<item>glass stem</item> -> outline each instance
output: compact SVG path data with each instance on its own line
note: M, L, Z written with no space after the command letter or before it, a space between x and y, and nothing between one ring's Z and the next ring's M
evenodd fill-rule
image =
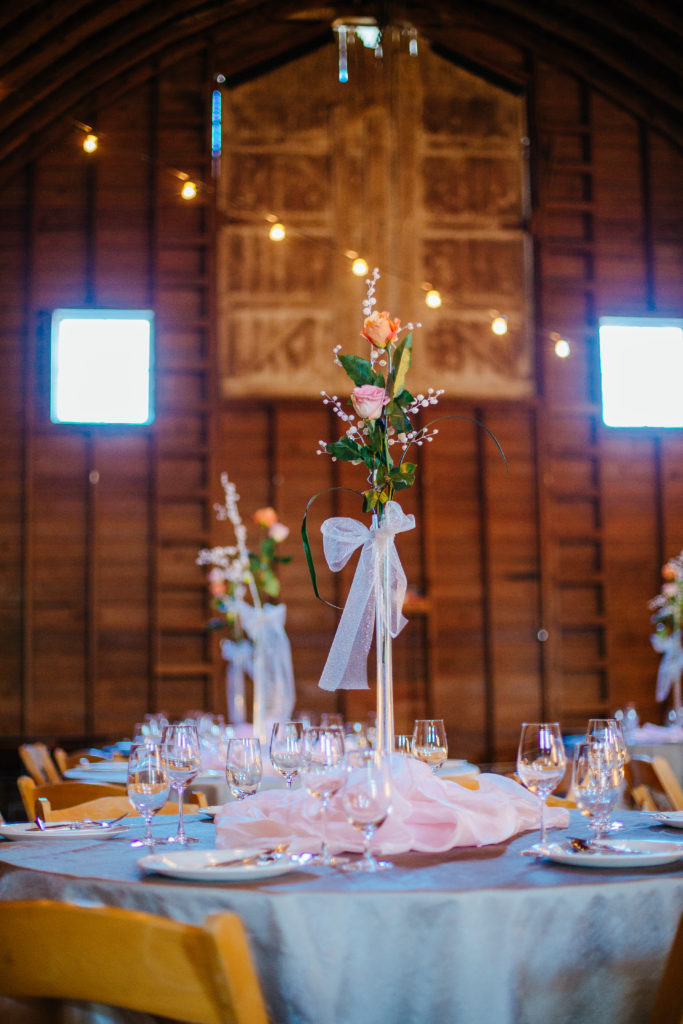
M184 827L184 814L183 807L185 786L177 787L178 799L178 827L176 837L178 842L184 842L186 839L186 835Z
M154 842L151 828L152 822L152 814L147 813L149 814L145 814L145 834L143 840L145 845L153 846Z
M322 839L321 856L324 862L328 859L327 832L327 818L328 798L323 798L322 805Z
M373 863L373 857L370 851L371 840L374 833L374 829L372 826L363 830L364 845L363 856L365 861L369 863Z
M546 795L544 794L539 798L541 799L540 812L540 841L542 846L546 846L546 830L545 811Z

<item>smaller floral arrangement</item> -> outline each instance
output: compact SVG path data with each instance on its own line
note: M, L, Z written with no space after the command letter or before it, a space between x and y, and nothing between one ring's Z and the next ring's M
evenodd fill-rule
M376 267L367 282L367 293L362 308L365 317L361 335L370 345L369 359L351 354L340 354L342 345L334 347L334 362L344 369L354 386L347 401L322 390L323 404L330 405L346 427L344 435L337 441L319 440L318 454L329 454L333 459L366 466L368 487L363 493L363 512L375 511L381 517L385 504L393 499L394 492L410 487L415 483L416 464L405 460L409 449L431 442L438 432L430 426L416 427L411 421L421 409L436 405L444 390L431 388L424 394L412 395L405 384L412 357L412 331L421 324L408 324L402 329L400 319L392 318L389 312L375 310L375 291L379 273Z
M278 598L280 591L279 566L291 562L291 556L278 555L278 547L289 535L289 528L280 521L276 511L271 507L259 508L251 517L261 530L261 539L256 550L247 548L247 531L238 509L239 493L224 472L220 477L225 497L224 503L214 505L218 521L231 521L235 535L235 544L199 550L197 565L210 566L207 576L212 606L217 614L208 622L208 628L228 630L231 639L238 640L244 636L241 608L248 602L260 609L265 602Z
M654 626L655 636L666 639L681 630L683 619L683 551L678 555L668 560L662 568L662 585L660 593L647 604L652 612L651 620Z

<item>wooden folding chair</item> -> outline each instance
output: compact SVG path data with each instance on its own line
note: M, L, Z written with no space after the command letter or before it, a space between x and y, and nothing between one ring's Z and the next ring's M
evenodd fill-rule
M125 813L129 816L140 816L129 801L127 796L104 796L68 807L57 809L53 809L48 799L38 798L35 806L36 816L47 822L94 820L113 818ZM204 793L197 794L187 794L188 802L183 804L184 814L194 814L202 807L208 806ZM169 815L178 814L178 805L176 800L168 800L156 814Z
M20 998L74 999L149 1013L193 1024L268 1024L265 1005L242 922L233 912L212 915L199 927L128 909L104 907L83 907L45 900L0 902L0 994Z
M20 745L18 752L27 772L37 785L54 784L63 781L60 773L46 745L41 742L37 743Z
M31 777L23 775L17 779L17 785L28 820L34 820L36 802L42 798L48 800L52 809L60 809L102 797L126 796L126 786L102 783L91 783L67 781L44 785L37 785Z
M650 1018L650 1024L683 1024L683 985L681 985L681 970L683 966L683 913L680 918L676 934L668 957Z
M626 762L624 770L625 779L631 798L638 809L647 811L668 810L683 810L683 790L666 758L660 756L650 757L632 757Z
M63 775L68 769L76 767L85 762L91 763L95 763L112 760L120 764L124 759L120 757L108 758L104 754L100 755L95 753L88 749L81 749L69 753L61 747L55 747L53 751L53 757L58 769Z

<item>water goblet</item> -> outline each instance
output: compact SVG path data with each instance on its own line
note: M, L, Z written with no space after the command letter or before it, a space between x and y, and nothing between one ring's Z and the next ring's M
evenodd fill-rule
M127 793L130 804L145 818L145 833L142 839L133 840L130 845L134 847L144 846L153 847L156 843L166 843L167 839L155 840L151 830L152 818L166 803L169 796L170 784L161 746L157 743L144 740L132 747L128 760L127 777Z
M311 862L333 867L343 861L330 855L327 840L327 817L330 798L342 788L345 777L344 761L345 755L343 732L338 728L312 727L304 731L302 779L309 793L321 802L322 810L322 850L312 858Z
M404 756L412 756L412 737L407 734L396 734L395 739L394 748L395 752Z
M272 731L270 745L270 756L271 762L278 772L286 778L287 788L291 790L293 778L297 775L303 763L303 754L302 749L304 728L302 722L275 722Z
M573 795L580 812L588 818L593 842L600 840L609 829L610 815L617 801L621 783L619 771L619 755L610 743L599 743L594 738L577 744L574 754L573 777Z
M199 841L195 838L187 836L184 826L183 806L185 789L199 773L201 763L199 738L196 723L184 721L170 724L164 728L162 746L164 759L171 786L177 793L178 803L178 825L176 835L169 841L182 845Z
M411 747L412 755L417 759L429 765L435 775L448 757L448 748L445 727L442 719L433 720L416 720L412 736Z
M523 723L520 738L517 757L517 773L524 786L540 798L540 842L523 852L543 854L546 846L545 804L548 796L560 783L564 775L566 767L566 757L559 722L549 723Z
M586 735L586 740L593 740L599 743L608 743L614 748L618 760L620 781L624 779L624 768L628 755L627 747L619 721L615 719L589 719Z
M362 859L343 865L343 870L354 871L376 872L393 867L391 862L375 859L370 850L371 841L377 830L385 821L391 809L391 781L388 761L379 751L363 749L348 752L346 756L346 780L342 795L342 805L348 821L363 833L364 846Z
M253 737L233 737L228 741L226 760L226 778L232 794L238 800L242 800L256 793L262 779L263 771L260 739Z

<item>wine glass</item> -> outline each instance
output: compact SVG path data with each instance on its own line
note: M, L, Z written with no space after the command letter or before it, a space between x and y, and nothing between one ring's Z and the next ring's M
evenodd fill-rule
M566 765L566 757L559 723L522 723L517 759L517 773L524 786L540 798L540 842L532 846L527 852L543 854L546 844L545 805L547 797L559 784L564 776Z
M394 748L395 752L404 756L412 756L412 737L407 734L396 734L395 739Z
M386 819L391 809L391 786L389 765L386 758L378 751L364 749L348 752L346 756L346 780L342 796L342 805L348 821L363 833L364 846L362 859L344 865L344 870L374 872L394 867L390 862L375 859L369 849L373 836Z
M253 737L233 737L228 741L226 760L226 778L232 794L236 799L241 800L256 793L261 781L263 773L260 739Z
M573 795L577 805L583 815L589 818L589 824L593 834L592 841L595 842L601 839L609 828L610 815L617 801L621 783L618 753L612 744L597 741L593 738L578 744L575 749L573 772Z
M339 728L312 727L304 731L302 779L310 794L322 802L322 851L314 857L311 862L331 866L341 863L340 859L330 856L327 841L327 817L329 801L332 796L341 789L345 778L344 763L345 753L343 733Z
M445 727L442 719L433 720L416 720L412 737L411 750L414 757L430 766L435 775L448 757L448 748Z
M594 740L600 743L609 743L614 749L618 758L620 781L624 780L624 767L629 754L620 723L617 719L589 719L586 735L587 740Z
M302 748L304 727L302 722L275 722L272 731L270 745L270 756L271 762L278 772L285 777L288 789L291 789L293 778L298 774L303 762Z
M145 824L145 833L142 839L133 840L130 845L134 847L144 846L152 847L156 844L151 830L152 817L162 808L169 798L170 784L161 746L157 743L150 741L143 741L132 747L128 760L127 779L127 796L134 809L144 816ZM166 843L166 839L156 841Z
M185 834L183 808L184 792L188 784L198 775L200 768L200 745L196 723L186 721L167 725L164 729L162 743L163 755L171 786L176 791L178 800L178 825L176 835L169 841L182 845L199 841Z

